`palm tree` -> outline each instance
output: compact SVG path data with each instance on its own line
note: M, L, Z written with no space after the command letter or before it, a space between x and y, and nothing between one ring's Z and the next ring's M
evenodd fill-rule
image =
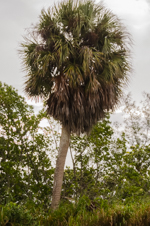
M46 98L47 113L55 119L60 121L62 125L62 131L54 178L54 183L52 201L51 207L54 209L58 207L60 199L65 161L69 144L70 133L88 133L94 124L105 116L106 111L114 109L121 95L124 86L128 81L130 69L130 36L117 17L103 6L101 3L97 4L91 0L66 0L48 9L47 11L43 10L41 12L39 23L29 32L29 36L22 44L21 52L25 69L27 72L25 86L25 91L29 97L40 98Z

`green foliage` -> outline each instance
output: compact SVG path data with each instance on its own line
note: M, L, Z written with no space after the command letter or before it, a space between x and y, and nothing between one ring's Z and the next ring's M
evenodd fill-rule
M42 119L47 115L42 111L36 116L33 111L33 107L29 106L25 101L23 97L19 96L15 89L5 84L0 83L0 203L7 203L11 201L20 203L24 201L29 199L34 200L37 204L42 203L48 204L50 200L50 196L52 192L52 186L54 169L48 156L48 149L50 152L50 144L52 143L52 139L44 134L46 130L39 134L39 130L42 130L39 125Z
M3 207L0 207L0 224L1 226L10 225L22 226L27 225L33 225L34 221L32 214L31 215L30 211L23 207L16 204L16 203L11 202L9 203Z
M150 150L149 123L150 113L149 115L150 98L149 94L144 93L144 99L138 107L135 102L133 102L129 94L124 101L124 105L125 119L123 127L123 133L119 132L116 136L120 138L114 139L113 145L111 148L111 156L110 160L111 166L111 171L113 172L108 178L114 181L115 185L115 190L116 194L115 195L118 200L121 199L128 203L140 199L145 196L149 196L150 176Z
M133 226L137 225L138 226L148 226L150 223L150 217L149 219L150 211L150 200L148 199L141 202L136 202L129 205L119 204L106 206L108 207L104 209L99 206L94 210L92 211L88 209L88 205L90 204L90 200L85 196L80 198L77 206L71 203L65 204L61 204L59 208L55 211L49 210L50 211L45 211L36 207L34 209L29 207L23 206L19 206L13 203L9 203L5 206L0 208L0 225L3 226L7 225L22 226L26 225L30 226L31 225L36 226L40 225L45 226L51 225L56 226L103 226L113 225L124 226L128 225Z
M106 116L104 120L95 125L88 136L84 135L79 137L74 135L71 136L70 151L73 163L73 168L66 167L64 176L60 207L53 213L49 208L51 201L52 189L54 170L52 162L56 158L58 146L59 135L54 129L56 122L54 123L45 115L44 110L35 115L31 106L27 105L23 97L19 96L15 89L5 84L0 84L0 204L0 225L54 225L58 226L69 225L121 225L150 225L149 218L150 211L149 207L150 167L149 119L149 95L145 93L145 100L141 109L132 104L130 98L126 102L125 110L127 115L126 116L125 127L123 133L115 133L115 129L112 128L109 115ZM47 118L50 126L43 129L40 125L41 119ZM141 136L144 139L137 139Z

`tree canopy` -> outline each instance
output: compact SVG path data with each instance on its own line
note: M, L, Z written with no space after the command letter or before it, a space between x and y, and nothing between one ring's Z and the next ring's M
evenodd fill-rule
M22 55L25 68L27 72L25 87L26 93L31 97L45 97L49 115L58 120L72 132L77 132L78 134L89 131L94 124L99 120L104 117L105 111L113 109L118 102L123 87L128 81L131 63L130 58L130 50L129 46L131 42L130 36L118 18L110 11L104 7L102 3L96 3L92 0L84 1L78 1L70 0L63 1L54 6L50 7L47 11L43 9L41 12L39 23L29 32L29 36L22 45L21 55Z

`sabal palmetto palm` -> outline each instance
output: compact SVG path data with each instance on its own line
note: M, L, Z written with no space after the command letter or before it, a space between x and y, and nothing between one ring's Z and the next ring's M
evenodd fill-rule
M46 98L47 110L48 114L61 122L62 126L62 132L58 157L56 165L52 202L52 209L58 206L60 198L64 167L67 152L69 144L70 132L81 134L79 133L88 132L95 123L104 117L106 111L114 108L118 101L122 91L123 85L127 83L130 69L130 53L129 49L130 43L130 37L120 22L118 18L109 11L101 4L97 4L91 0L68 0L60 3L56 6L49 8L48 11L42 10L39 23L33 29L30 33L30 37L22 44L22 50L23 60L27 74L27 79L25 83L25 91L31 97L42 97Z

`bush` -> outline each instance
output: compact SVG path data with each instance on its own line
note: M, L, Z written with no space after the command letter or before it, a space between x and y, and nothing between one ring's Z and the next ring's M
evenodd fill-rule
M1 226L10 225L22 226L29 225L33 225L34 221L34 220L29 210L26 209L22 206L16 204L16 203L11 202L9 203L3 207L0 208L0 224Z

